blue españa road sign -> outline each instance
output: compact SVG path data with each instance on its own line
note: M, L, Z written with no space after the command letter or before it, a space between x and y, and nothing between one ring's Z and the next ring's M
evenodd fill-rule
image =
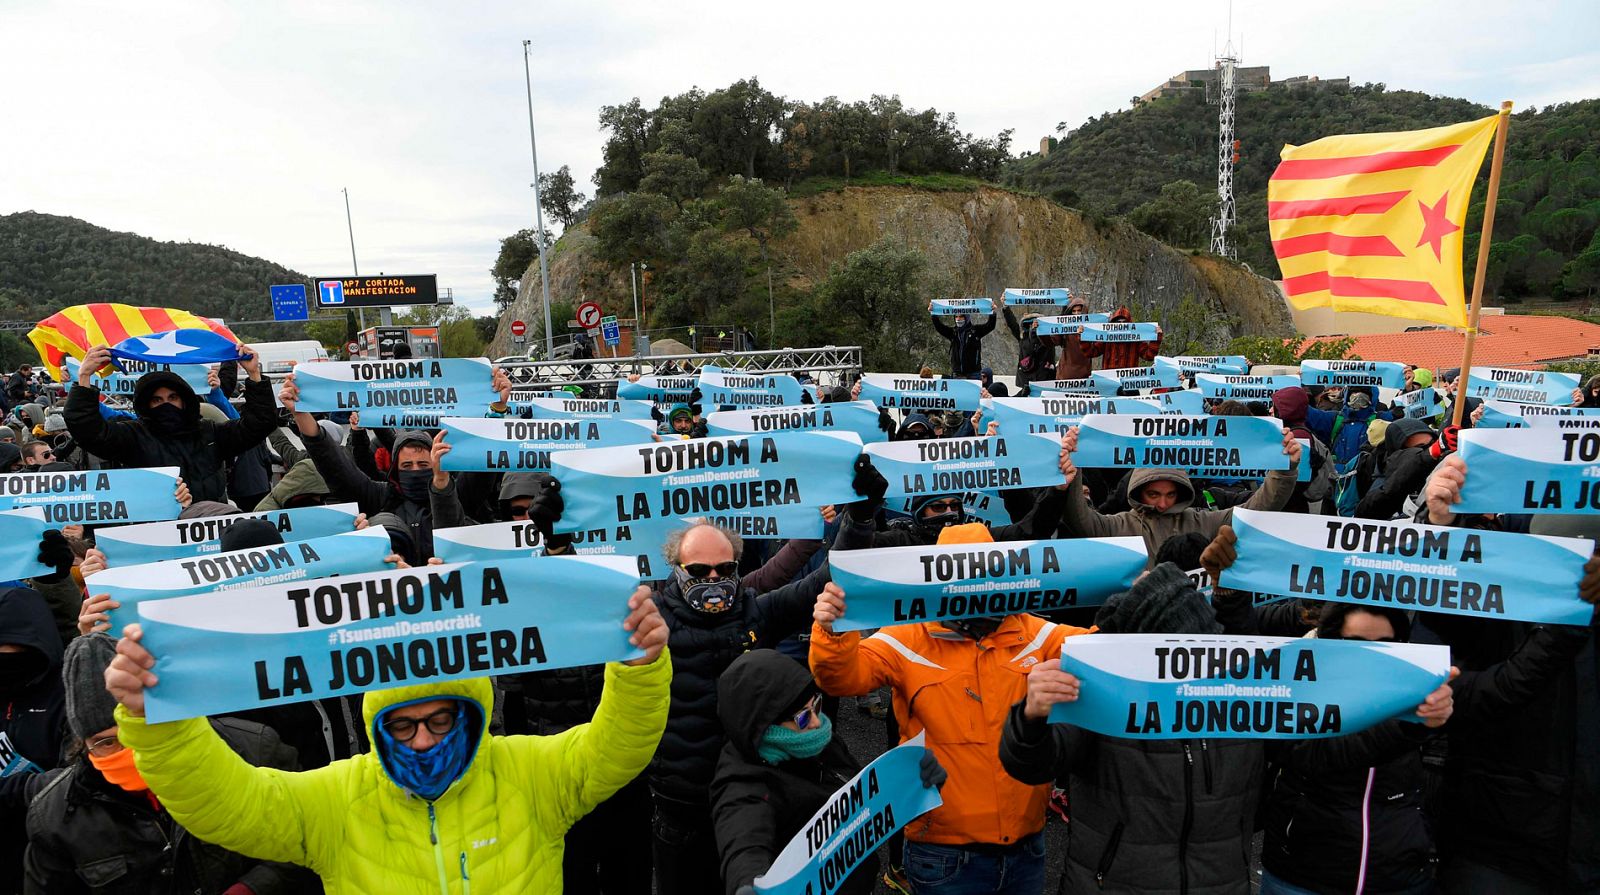
M305 321L309 318L308 310L307 291L304 284L292 284L288 285L274 285L269 287L274 319L278 321Z

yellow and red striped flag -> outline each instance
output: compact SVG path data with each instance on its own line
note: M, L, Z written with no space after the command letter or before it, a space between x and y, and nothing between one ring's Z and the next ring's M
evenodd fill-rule
M1289 299L1296 308L1325 307L1416 319L1458 327L1468 326L1462 271L1463 226L1470 201L1471 188L1495 131L1498 115L1471 122L1416 131L1329 136L1301 146L1285 146L1268 188L1269 228Z
M238 345L238 339L228 328L213 320L179 309L140 307L111 303L95 303L66 308L39 322L28 336L40 354L41 360L59 383L67 380L62 364L68 356L81 360L90 348L97 345L116 347L132 338L187 329L205 329Z

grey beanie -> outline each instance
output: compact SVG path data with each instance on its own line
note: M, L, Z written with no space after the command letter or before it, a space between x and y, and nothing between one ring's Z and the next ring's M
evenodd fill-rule
M65 705L68 727L75 738L83 740L116 725L113 712L118 703L107 689L104 675L116 652L116 641L104 633L95 633L74 638L66 648L63 661L63 680L65 692Z

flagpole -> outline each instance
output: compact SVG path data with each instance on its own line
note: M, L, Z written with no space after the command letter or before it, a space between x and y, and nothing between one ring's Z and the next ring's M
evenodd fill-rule
M1480 315L1483 292L1503 161L1509 118L1513 105L1512 101L1503 101L1499 113L1490 176L1487 188L1484 216L1478 252L1462 362L1458 376L1453 404L1451 425L1461 426L1465 405L1464 394L1465 384L1469 379Z

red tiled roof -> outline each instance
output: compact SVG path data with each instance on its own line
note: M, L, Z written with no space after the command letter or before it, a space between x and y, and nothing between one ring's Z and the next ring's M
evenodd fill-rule
M1528 315L1493 315L1482 317L1474 350L1474 366L1530 367L1570 358L1586 356L1591 347L1600 347L1600 326L1572 318ZM1460 367L1465 334L1454 329L1356 336L1352 354L1365 360L1399 361L1437 370ZM1313 342L1331 341L1339 337L1316 337Z

